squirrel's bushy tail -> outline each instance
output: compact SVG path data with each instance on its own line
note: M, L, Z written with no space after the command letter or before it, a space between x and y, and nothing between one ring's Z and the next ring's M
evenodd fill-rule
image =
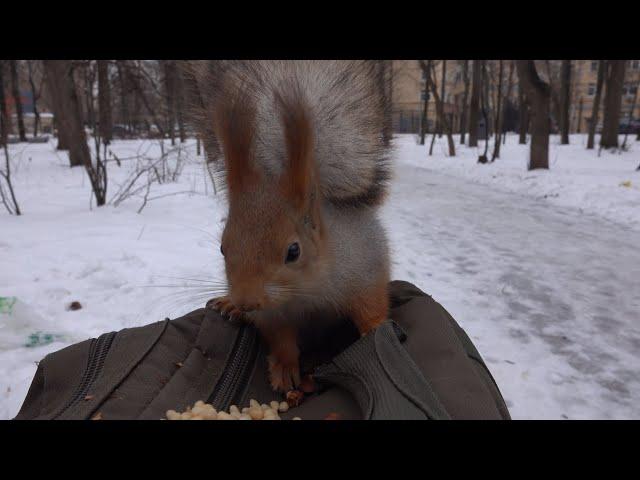
M339 206L378 205L384 197L389 174L389 141L385 138L389 128L389 105L384 72L378 61L188 61L182 66L190 104L190 119L203 141L209 157L216 158L222 152L215 134L215 119L220 107L240 95L250 102L255 113L252 125L252 155L255 166L268 174L279 175L285 167L286 141L281 112L278 105L291 96L300 97L284 105L304 104L312 126L314 159L320 191L325 199Z

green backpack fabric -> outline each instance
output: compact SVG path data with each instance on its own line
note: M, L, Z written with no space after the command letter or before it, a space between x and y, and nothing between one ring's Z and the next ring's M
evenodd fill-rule
M141 419L162 420L167 410L183 411L200 399L219 409L228 410L230 405L247 406L251 397L262 403L283 399L281 394L273 392L268 384L267 350L256 329L252 325L230 322L211 309L199 309L179 318L109 333L68 347L47 356L40 362L26 398L16 419L58 419L63 420L99 418L105 420ZM323 419L330 415L346 419L510 419L508 410L496 384L480 355L466 334L442 306L409 282L395 281L390 283L391 319L361 339L350 322L346 320L323 336L312 335L313 341L301 342L303 372L310 372L319 388L298 406L280 415L284 420L297 416L305 420Z

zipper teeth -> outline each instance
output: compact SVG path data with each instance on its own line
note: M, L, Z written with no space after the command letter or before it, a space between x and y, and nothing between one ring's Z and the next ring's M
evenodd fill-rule
M232 351L231 358L225 367L221 378L218 382L210 398L210 403L219 410L225 410L230 406L232 401L243 389L248 380L247 375L253 354L255 349L256 333L254 329L247 325L243 325L237 339Z
M97 340L93 340L89 352L89 361L85 370L81 381L71 398L63 408L53 417L54 419L59 417L85 397L98 376L102 369L108 352L113 342L116 332L111 332L100 336Z

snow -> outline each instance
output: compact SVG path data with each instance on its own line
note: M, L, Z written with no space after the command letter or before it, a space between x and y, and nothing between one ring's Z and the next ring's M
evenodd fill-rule
M640 164L640 142L635 141L636 135L629 135L627 141L628 151L614 153L604 150L600 152L598 148L599 135L596 136L596 149L586 151L587 135L570 135L570 145L561 145L559 135L551 136L549 157L550 169L527 171L529 146L518 145L518 135L508 134L506 145L501 145L501 157L491 164L477 165L478 155L484 153L484 141L479 141L479 149L459 145L459 136L456 136L456 159L448 157L446 138L437 139L432 158L423 151L428 147L417 145L415 136L404 135L397 139L398 146L406 155L407 163L428 168L503 190L546 200L555 205L576 208L583 212L596 214L607 219L640 229L640 172L634 171ZM491 140L487 156L491 157L493 144ZM621 185L630 181L631 185L627 187ZM620 144L624 139L624 135L620 135ZM432 141L428 136L426 143Z
M381 214L392 246L393 278L410 280L445 306L472 338L499 384L514 418L640 418L640 251L640 172L634 172L640 161L640 143L631 141L631 150L618 154L584 150L585 136L572 136L570 146L563 146L552 136L550 171L526 171L527 147L518 145L516 136L509 136L501 157L492 165L477 165L477 150L458 146L458 158L447 158L445 138L437 141L433 157L409 135L395 138L395 173L389 198ZM153 186L147 206L138 214L143 199L132 197L118 206L90 207L90 186L83 169L69 169L65 153L56 152L53 143L9 145L14 159L15 188L24 216L14 217L0 211L0 297L17 297L24 306L21 325L0 320L0 418L12 418L20 408L40 358L65 346L100 334L176 316L201 306L211 295L198 281L224 278L218 243L226 214L223 196L214 196L193 141L188 141L189 160L177 182ZM121 159L147 151L149 156L160 155L158 141L116 141L112 148ZM20 345L15 336L41 330L61 335L48 345L28 348ZM127 160L120 166L109 162L110 196L129 175L135 162ZM76 299L84 308L70 312L66 307Z

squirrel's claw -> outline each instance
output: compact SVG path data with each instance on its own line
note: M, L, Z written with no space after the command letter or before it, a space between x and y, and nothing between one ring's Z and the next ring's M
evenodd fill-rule
M284 393L297 387L301 381L299 365L297 361L292 363L282 363L276 359L273 355L269 355L268 360L269 364L270 380L271 385L274 390Z
M228 296L216 298L207 302L207 306L212 309L219 312L221 315L226 316L234 320L237 319L241 319L243 316L243 312L233 304Z

